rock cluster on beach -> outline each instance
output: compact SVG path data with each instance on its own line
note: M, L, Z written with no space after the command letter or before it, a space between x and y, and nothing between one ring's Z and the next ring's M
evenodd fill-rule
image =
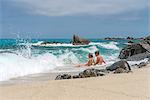
M145 39L138 43L133 43L127 46L121 50L119 57L121 59L126 59L135 60L139 60L143 59L147 57L150 57L150 53L149 55L150 49L150 36L148 37L145 38Z
M81 71L78 75L74 75L72 76L68 74L65 74L59 75L54 79L56 80L69 79L83 78L91 77L104 76L105 75L105 71L103 70L102 70L91 68L92 69L87 69L82 72Z

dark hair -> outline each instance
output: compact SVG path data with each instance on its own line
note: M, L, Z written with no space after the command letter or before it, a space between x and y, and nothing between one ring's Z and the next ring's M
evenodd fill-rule
M94 53L99 55L99 51L97 51Z
M93 54L91 53L89 53L88 56L89 58L93 58Z

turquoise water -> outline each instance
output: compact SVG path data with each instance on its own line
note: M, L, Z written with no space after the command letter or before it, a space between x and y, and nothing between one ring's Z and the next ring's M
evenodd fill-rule
M0 80L6 80L15 77L23 76L25 75L37 73L41 73L51 71L70 70L74 70L75 68L74 66L78 64L82 64L87 62L87 57L88 53L93 53L99 49L100 53L104 58L106 62L106 64L112 63L116 61L120 51L123 47L127 45L126 43L129 41L125 40L117 40L113 41L96 39L91 39L90 38L91 42L89 45L83 46L73 46L70 42L72 41L69 39L0 39ZM61 42L61 43L43 46L39 44L43 42L43 41L54 42Z

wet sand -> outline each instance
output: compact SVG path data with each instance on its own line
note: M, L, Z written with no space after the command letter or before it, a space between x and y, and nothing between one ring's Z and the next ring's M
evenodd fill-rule
M0 85L0 99L3 100L150 100L150 65L146 65L148 66L143 68L133 70L133 73L115 74L110 74L105 76L92 78L77 79L63 80L59 80L55 81L55 80L35 81L30 82L26 83L17 84L9 85Z

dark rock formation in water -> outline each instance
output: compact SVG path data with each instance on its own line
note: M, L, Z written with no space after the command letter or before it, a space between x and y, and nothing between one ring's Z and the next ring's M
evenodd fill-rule
M123 73L131 71L131 69L127 61L125 61L121 60L121 61L116 62L110 66L106 67L106 70L110 71L114 71L114 73Z
M135 38L132 37L128 37L125 39L129 40L133 40Z
M60 42L56 42L54 41L52 42L45 41L43 42L39 45L44 45L55 44L59 44L57 43L63 44Z
M142 54L149 55L150 51L150 36L148 37L147 37L142 41L138 43L132 43L132 44L127 46L121 50L119 57L121 59L127 59L133 56L138 54ZM138 60L138 57L141 58L140 56L137 56L136 60L137 58ZM134 60L133 58L132 60Z
M91 42L89 40L81 38L78 36L74 35L73 37L73 41L72 44L75 45L87 45Z

